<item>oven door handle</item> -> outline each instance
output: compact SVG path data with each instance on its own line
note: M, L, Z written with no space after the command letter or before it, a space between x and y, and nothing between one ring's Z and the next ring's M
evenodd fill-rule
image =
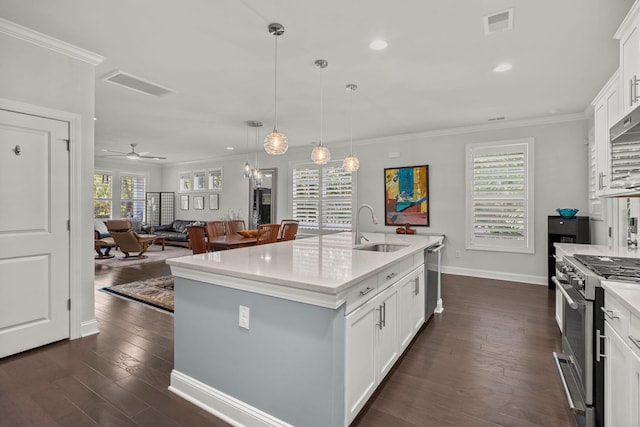
M578 303L575 302L569 295L563 285L556 277L557 276L552 276L551 279L554 284L555 284L562 294L571 308L575 310L576 309L578 308Z

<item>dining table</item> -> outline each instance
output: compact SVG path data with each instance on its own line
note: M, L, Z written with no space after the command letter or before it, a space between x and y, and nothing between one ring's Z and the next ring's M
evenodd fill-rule
M245 237L239 234L231 234L214 238L209 241L209 248L211 251L216 250L225 250L253 246L257 244L257 236L251 237Z

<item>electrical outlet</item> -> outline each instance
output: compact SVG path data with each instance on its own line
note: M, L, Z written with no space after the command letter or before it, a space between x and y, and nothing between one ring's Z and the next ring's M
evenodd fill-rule
M248 307L240 305L239 308L239 326L248 330L249 330L250 313L250 309Z
M461 253L460 250L456 250L455 252L455 256L456 258L460 258L461 257Z

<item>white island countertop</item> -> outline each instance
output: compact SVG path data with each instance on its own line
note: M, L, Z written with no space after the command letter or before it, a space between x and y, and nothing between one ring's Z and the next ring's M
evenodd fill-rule
M631 313L640 318L640 284L611 281L606 280L601 282L602 287L607 291L615 295Z
M351 231L334 234L236 249L168 259L167 263L171 266L174 276L195 279L194 273L217 275L266 283L302 290L334 295L341 293L354 284L378 272L404 258L423 252L427 248L442 242L444 236L409 235L374 233L363 233L370 242L363 241L363 246L379 242L407 244L402 249L391 252L380 252L357 250L353 248Z
M626 247L617 247L605 245L580 244L570 243L553 243L557 248L570 255L577 255L575 254L600 256L611 257L634 258L640 258L640 249L630 249Z

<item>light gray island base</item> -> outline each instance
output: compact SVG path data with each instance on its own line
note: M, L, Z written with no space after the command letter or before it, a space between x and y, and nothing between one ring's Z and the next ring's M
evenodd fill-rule
M407 247L392 253L376 253L354 250L351 246L351 233L340 234L179 258L169 260L175 280L175 355L170 390L236 426L284 426L337 427L349 425L423 324L425 317L424 253L426 248L442 242L442 236L402 236L371 234L371 241L402 241ZM240 326L241 307L249 308L249 329Z

